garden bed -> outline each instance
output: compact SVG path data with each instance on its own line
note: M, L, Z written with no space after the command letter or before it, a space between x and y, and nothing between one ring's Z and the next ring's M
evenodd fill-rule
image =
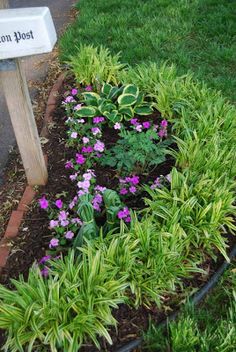
M62 89L50 128L49 140L44 147L48 156L49 172L49 183L44 187L39 189L38 198L27 215L1 278L2 283L14 290L8 279L24 274L24 283L29 281L32 288L40 284L46 290L52 290L56 281L61 285L59 298L58 313L69 302L63 301L67 296L76 301L80 299L79 309L70 305L68 321L72 323L75 319L86 319L81 329L86 329L86 323L91 324L89 330L82 332L72 351L77 351L82 342L81 351L97 351L91 341L99 342L103 350L114 351L116 347L140 335L147 329L150 318L157 323L169 312L177 308L182 301L204 283L227 254L226 243L229 239L234 242L230 234L235 228L233 219L234 209L233 205L234 197L230 187L222 182L222 170L216 168L212 177L211 155L207 153L217 145L212 128L219 128L214 124L207 130L204 118L190 120L191 110L180 115L180 102L171 103L176 91L168 96L166 91L177 84L182 95L197 88L189 81L176 79L175 84L170 84L171 69L165 68L168 78L166 85L162 82L162 93L156 97L139 95L142 89L147 93L147 87L144 76L148 81L154 66L137 82L138 74L130 71L130 77L122 77L122 83L114 83L96 86L96 81L91 81L92 85L77 85L69 79ZM41 305L40 291L36 293L32 290L32 304ZM198 134L208 133L208 145L205 149L205 137L201 136L203 145L195 137L194 128ZM67 334L64 341L57 342L59 350L67 350ZM228 132L232 121L230 116L222 123ZM28 279L28 270L36 259L41 272L35 268L31 269ZM1 301L7 292L1 286L0 291ZM228 180L235 171L232 167L228 172ZM139 160L133 149L141 151ZM115 328L114 317L118 322L118 334ZM109 93L113 95L112 102L107 101ZM205 163L199 163L195 151ZM103 298L107 305L99 309ZM79 284L81 289L74 291L73 286ZM113 344L109 348L109 331ZM11 348L17 341L9 339ZM59 316L55 323L64 323ZM45 255L55 258L51 263ZM203 89L199 94L203 96L207 94ZM155 92L156 87L150 87L150 91ZM70 313L72 306L76 313ZM44 327L44 335L49 330ZM226 164L231 161L224 158ZM48 293L47 300L52 296ZM221 158L223 154L216 155Z

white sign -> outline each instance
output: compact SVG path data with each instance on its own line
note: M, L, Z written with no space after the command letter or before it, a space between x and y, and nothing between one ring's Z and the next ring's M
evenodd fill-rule
M51 52L56 42L57 37L50 11L48 7L36 7L32 8L8 9L0 10L0 60L44 53Z

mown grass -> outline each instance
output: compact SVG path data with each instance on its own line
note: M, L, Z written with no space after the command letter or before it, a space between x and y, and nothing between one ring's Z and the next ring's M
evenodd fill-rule
M236 102L236 10L236 5L234 0L135 0L111 0L107 1L101 0L80 0L77 6L79 14L75 22L66 32L60 41L61 55L62 61L67 60L70 55L75 54L80 43L85 44L103 45L109 48L114 54L121 51L122 55L122 61L131 65L151 61L161 64L164 60L175 64L179 75L185 73L189 70L193 71L197 78L207 83L211 87L216 88L232 101Z
M153 351L158 352L158 351L167 352L171 350L173 352L191 352L195 351L202 352L213 351L226 352L234 352L236 344L236 281L236 269L230 268L220 281L220 283L200 306L194 308L189 305L176 321L169 323L168 328L159 328L152 325L144 336L144 341L143 350L151 352Z

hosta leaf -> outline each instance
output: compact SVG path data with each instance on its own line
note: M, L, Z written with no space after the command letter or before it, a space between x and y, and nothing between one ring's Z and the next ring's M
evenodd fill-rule
M122 118L121 114L119 114L117 110L113 110L112 112L107 112L109 113L104 114L110 121L114 123L119 122L120 122Z
M106 84L103 85L101 91L103 93L105 97L107 97L112 89L112 86L111 85L106 83Z
M108 100L109 99L113 100L118 97L119 93L120 95L121 93L123 89L124 88L113 87L110 92L108 96Z
M134 115L134 111L132 107L128 106L123 106L119 108L119 112L122 114L127 116L128 118L128 119L133 117Z
M133 95L137 98L139 94L139 88L134 85L128 84L130 85L125 86L125 88L123 90L123 94L129 94Z
M122 106L130 106L136 103L136 97L134 95L130 94L123 94L119 96L118 101L119 105Z
M103 104L99 106L99 109L102 114L107 113L105 112L110 112L115 109L116 109L116 106L113 104L104 102Z
M138 106L140 107L135 107L134 110L135 113L139 115L150 115L153 111L153 109L149 106Z
M97 110L93 107L89 106L87 107L83 107L80 109L76 111L76 115L80 117L92 117L96 116L96 112Z
M84 92L83 95L86 101L87 100L94 99L98 100L100 98L99 94L98 94L94 92Z

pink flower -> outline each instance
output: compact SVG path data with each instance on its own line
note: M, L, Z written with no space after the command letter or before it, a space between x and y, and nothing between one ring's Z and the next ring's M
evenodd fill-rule
M41 271L41 275L44 277L48 277L49 275L49 269L46 267L44 267Z
M166 176L166 180L171 183L171 174L167 174Z
M73 88L71 91L72 96L73 95L77 95L78 91L76 88Z
M72 239L74 237L74 233L72 231L68 231L65 235L65 238L68 239Z
M42 210L43 209L47 209L49 204L44 195L40 200L39 198L39 204Z
M137 125L138 123L138 119L136 118L132 118L130 121L131 124L133 125Z
M77 224L82 225L82 221L78 218L75 218L71 219L71 221L72 224Z
M164 120L161 121L161 126L165 128L168 126L168 121L164 119Z
M87 172L89 173L84 173L83 176L84 180L89 181L90 181L92 177L91 173Z
M116 124L115 122L114 129L116 130L120 130L121 128L121 124L117 122Z
M95 188L95 190L100 192L102 193L108 188L104 187L103 187L99 185L98 184Z
M83 119L79 119L78 118L77 123L85 123L85 120Z
M105 147L104 143L98 140L97 140L94 146L94 150L99 152L103 152Z
M79 181L77 184L78 187L84 189L86 192L90 186L90 181L89 180L85 180L83 181Z
M129 191L125 188L122 188L120 191L121 196L122 195L126 195L128 192Z
M103 122L105 119L106 118L102 117L97 116L99 117L94 117L93 119L93 123L96 124Z
M56 238L52 238L49 245L49 248L57 247L59 244L59 240Z
M131 222L131 218L132 217L128 216L125 218L125 222L130 223Z
M82 105L83 104L76 104L78 105L74 106L74 110L77 111L81 109Z
M156 132L159 126L158 125L154 125L153 127L153 131L155 131Z
M145 121L144 123L143 121L143 127L146 129L150 128L151 124L149 121Z
M63 205L63 203L61 199L58 199L55 203L58 208L61 209Z
M129 189L130 193L133 193L133 195L136 191L137 190L135 186L131 186Z
M65 168L67 169L71 169L72 168L73 170L73 165L72 161L67 161L65 164Z
M167 134L166 130L164 129L163 129L158 132L158 136L161 138L165 137Z
M85 153L92 153L93 151L93 147L91 146L87 146L89 147L82 147L82 152Z
M61 226L65 227L69 225L69 221L67 220L61 220L61 223L60 221Z
M78 175L77 173L70 175L69 177L71 181L75 181Z
M68 219L67 218L68 213L65 211L60 211L59 213L58 220L60 221Z
M124 210L120 210L117 215L119 219L123 219L129 216L130 216L130 212L128 208L126 207L124 208L122 209Z
M83 137L82 140L84 144L87 144L89 142L89 138L87 137Z
M67 96L64 102L64 103L68 103L75 102L75 98L74 100L73 96L68 96L68 98Z
M93 86L89 85L85 87L85 91L92 91L92 87Z
M76 133L78 132L72 132L70 136L72 137L70 138L76 139L78 134Z
M141 132L142 132L142 125L140 124L135 127L136 131Z
M81 165L85 163L86 159L85 158L82 154L77 153L76 156L76 163Z
M57 227L59 223L57 220L51 220L49 226L51 228Z
M91 130L93 135L96 135L101 133L101 130L97 127L93 127Z

